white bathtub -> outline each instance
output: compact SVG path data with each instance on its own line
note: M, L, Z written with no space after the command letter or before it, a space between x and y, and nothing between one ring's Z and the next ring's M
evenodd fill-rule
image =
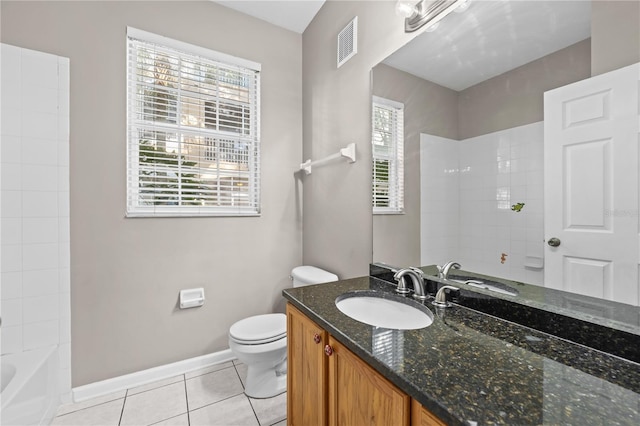
M55 415L59 402L58 367L59 363L57 346L13 354L3 355L0 359L1 379L2 379L0 399L0 424L5 426L22 425L49 425Z

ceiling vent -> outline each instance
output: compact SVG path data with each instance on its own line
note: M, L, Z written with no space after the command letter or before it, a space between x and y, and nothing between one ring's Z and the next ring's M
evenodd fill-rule
M341 66L357 53L357 16L338 34L337 45L337 68Z

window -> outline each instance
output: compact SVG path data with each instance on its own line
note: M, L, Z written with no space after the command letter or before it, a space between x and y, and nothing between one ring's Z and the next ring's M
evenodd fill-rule
M260 66L261 65L128 27L127 198L127 216L239 216L260 214L260 153L259 120Z
M373 214L379 214L404 213L404 158L403 147L404 143L403 104L374 96L373 101L372 128L373 174L373 195Z

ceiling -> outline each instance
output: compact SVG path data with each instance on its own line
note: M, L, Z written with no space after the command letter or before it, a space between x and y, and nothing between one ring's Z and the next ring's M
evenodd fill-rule
M253 0L249 1L241 0L229 0L227 1L211 0L222 5L281 27L302 34L326 0L290 0L286 1L260 0Z
M453 13L444 18L433 32L424 32L383 62L388 65L457 91L461 90L590 37L591 1L483 1L473 0L464 13Z

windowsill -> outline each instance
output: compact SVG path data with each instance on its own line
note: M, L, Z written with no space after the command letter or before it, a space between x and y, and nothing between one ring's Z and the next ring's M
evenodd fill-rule
M403 211L375 211L374 210L373 215L403 215L406 213Z

